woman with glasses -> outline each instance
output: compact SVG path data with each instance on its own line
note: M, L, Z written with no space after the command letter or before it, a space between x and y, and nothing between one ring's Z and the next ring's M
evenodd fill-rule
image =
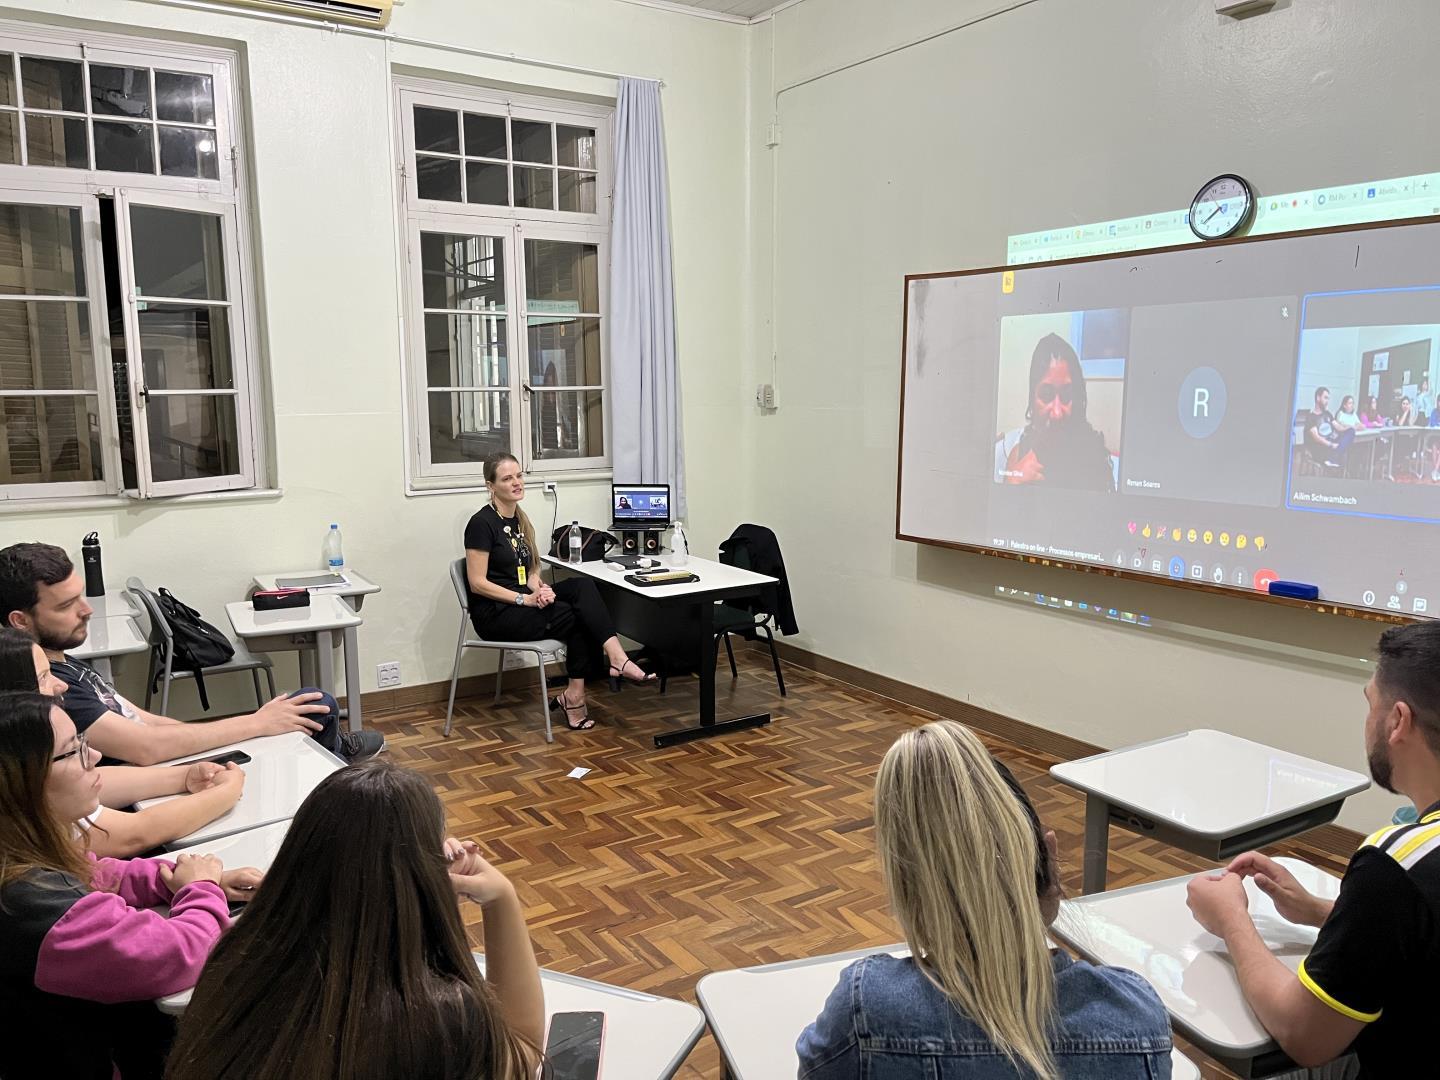
M1117 462L1106 446L1103 436L1087 420L1088 395L1085 375L1074 347L1053 332L1040 340L1034 350L1030 368L1025 426L998 437L995 450L995 482L1013 484L1040 484L1076 489L1115 492Z
M97 855L122 858L145 852L191 833L230 810L240 800L246 774L236 765L220 766L208 761L182 766L104 766L99 769L102 781L101 803L82 825L90 834L90 850ZM39 692L58 701L69 687L52 672L45 651L24 633L10 628L0 629L0 692ZM124 810L140 800L175 794L188 795L136 811Z
M97 809L102 785L97 752L87 747L68 716L52 699L38 694L0 694L0 1010L8 1037L0 1040L0 1077L64 1077L68 1080L159 1079L173 1030L153 999L193 986L208 953L229 922L222 864L213 856L182 856L176 861L99 859L85 850L86 835L78 824ZM150 908L169 906L168 918Z

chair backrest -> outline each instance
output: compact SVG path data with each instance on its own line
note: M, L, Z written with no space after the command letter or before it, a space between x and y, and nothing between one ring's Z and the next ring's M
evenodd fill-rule
M126 588L138 601L146 613L150 627L148 637L150 645L164 651L170 650L173 632L161 610L157 599L138 577L130 577L126 583Z
M458 601L463 610L469 612L469 589L466 568L466 558L461 558L453 561L450 565L450 578Z

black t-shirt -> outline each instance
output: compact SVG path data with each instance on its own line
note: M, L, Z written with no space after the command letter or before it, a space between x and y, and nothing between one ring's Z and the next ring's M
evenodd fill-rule
M63 661L52 663L52 673L69 686L62 700L63 708L73 721L78 733L84 732L99 718L109 712L114 712L128 719L137 719L135 707L88 664L67 656Z
M1367 839L1350 861L1331 915L1321 928L1315 946L1299 967L1301 982L1331 1009L1367 1024L1354 1046L1365 1078L1420 1076L1415 1070L1417 1051L1429 1055L1423 1037L1434 1011L1430 996L1433 972L1440 969L1440 804L1434 805L1416 823L1383 829Z
M529 591L528 584L534 569L535 558L523 534L518 517L502 518L492 506L488 504L469 519L464 534L464 548L488 553L487 580L515 593ZM477 614L489 614L506 604L471 592L470 609Z
M1317 412L1313 410L1307 414L1304 430L1305 440L1313 449L1315 445L1313 436L1316 435L1327 444L1335 442L1335 434L1333 422L1333 416L1327 409Z

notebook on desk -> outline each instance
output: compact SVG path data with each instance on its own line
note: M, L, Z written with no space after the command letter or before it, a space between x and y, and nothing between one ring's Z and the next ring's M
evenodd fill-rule
M350 585L349 578L340 574L326 573L321 574L293 577L277 577L276 582L277 588L299 588L310 589L340 587Z

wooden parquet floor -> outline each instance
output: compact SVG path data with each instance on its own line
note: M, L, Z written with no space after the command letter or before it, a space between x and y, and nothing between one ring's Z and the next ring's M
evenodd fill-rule
M456 703L454 734L443 738L444 703L371 715L393 759L428 774L444 801L452 834L475 839L518 886L542 967L694 1002L697 979L709 972L892 943L901 937L889 913L873 848L871 793L880 758L899 732L935 717L794 665L786 665L787 698L779 697L767 657L738 649L739 679L718 678L717 707L721 717L769 709L774 721L767 727L657 751L651 736L669 727L688 726L695 714L696 682L676 679L665 696L651 687L591 688L595 730L571 733L558 727L554 744L545 744L533 681L515 672L498 708L484 695ZM1084 818L1083 798L1047 776L1054 758L986 736L990 748L1012 768L1060 838L1067 890L1079 890ZM1196 857L1115 828L1109 862L1111 888L1208 867ZM707 1032L678 1075L686 1080L721 1077L718 1049ZM1344 863L1298 840L1269 849L1306 859L1339 874ZM1191 1051L1210 1079L1230 1076ZM479 942L478 911L468 907L474 941ZM577 765L593 770L581 780L565 775Z

